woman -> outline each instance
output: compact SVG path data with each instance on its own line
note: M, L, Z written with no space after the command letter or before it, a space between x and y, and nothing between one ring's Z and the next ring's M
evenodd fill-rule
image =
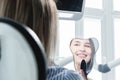
M95 49L94 40L98 41L94 38L84 39L76 38L74 39L72 39L70 43L70 48L73 55L74 62L74 66L76 71L79 72L80 75L84 75L82 76L85 77L90 73L91 70L93 66L94 58L96 51L96 50L98 47L97 45ZM81 63L84 59L86 63L86 72L84 72L81 68L82 64L81 66ZM89 77L88 80L91 80ZM84 73L86 73L86 76L85 75Z
M51 0L1 0L0 7L0 15L1 17L5 17L13 19L17 21L22 24L24 24L31 28L37 35L41 41L45 50L47 58L48 65L47 80L81 80L81 77L76 72L68 70L62 67L58 66L52 66L52 61L51 57L53 57L55 49L56 42L57 30L57 11L55 1Z

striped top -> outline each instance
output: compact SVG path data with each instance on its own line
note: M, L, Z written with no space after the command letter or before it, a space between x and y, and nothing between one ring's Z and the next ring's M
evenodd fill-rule
M47 80L82 80L79 74L76 72L72 70L69 70L65 68L58 66L50 66L47 71Z

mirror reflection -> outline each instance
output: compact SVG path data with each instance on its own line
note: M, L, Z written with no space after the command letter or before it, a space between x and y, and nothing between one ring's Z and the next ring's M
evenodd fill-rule
M99 45L98 44L98 40L95 38L81 39L83 38L75 38L71 40L70 45L70 49L72 53L73 57L74 65L75 70L80 73L81 67L82 65L81 64L82 60L85 60L86 64L86 70L87 76L89 74L93 66L94 60L95 55Z

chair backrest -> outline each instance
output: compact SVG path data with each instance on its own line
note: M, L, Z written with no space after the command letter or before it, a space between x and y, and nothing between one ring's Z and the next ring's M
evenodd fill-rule
M45 55L44 50L40 42L40 41L36 35L31 29L24 25L20 24L17 22L13 20L6 18L0 18L0 80L46 80L46 66Z

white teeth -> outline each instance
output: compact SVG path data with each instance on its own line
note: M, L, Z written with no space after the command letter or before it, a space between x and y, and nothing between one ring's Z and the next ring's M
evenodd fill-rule
M87 55L83 54L77 54L77 56L85 58Z

